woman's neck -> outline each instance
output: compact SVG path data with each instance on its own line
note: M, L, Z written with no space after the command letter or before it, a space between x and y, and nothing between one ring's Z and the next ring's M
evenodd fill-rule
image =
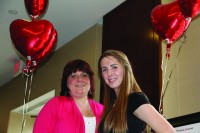
M90 106L89 100L87 99L75 99L75 102L79 110L82 114L83 116L88 117L93 117L94 115L92 110Z

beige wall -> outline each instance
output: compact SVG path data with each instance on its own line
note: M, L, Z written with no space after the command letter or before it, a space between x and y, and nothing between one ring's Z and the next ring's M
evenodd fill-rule
M41 67L34 71L33 81L30 98L30 101L54 89L57 95L59 95L60 89L60 81L63 69L66 63L70 60L79 58L86 60L90 64L94 71L96 76L96 95L95 100L99 100L100 84L97 75L97 60L101 53L102 39L102 25L95 25L79 36L71 41L67 44L55 52L49 60L44 63ZM8 122L10 115L10 111L22 105L24 99L25 79L20 75L11 81L0 88L0 107L1 105L0 114L0 133L6 133L9 121ZM11 123L16 123L20 126L14 126L9 129L9 133L17 133L15 132L22 128L20 124L22 122L22 118L15 121L10 120ZM14 116L16 118L21 118L17 115L11 113L11 116ZM20 128L15 130L16 127ZM27 126L29 126L28 123L27 121Z
M164 110L164 114L167 118L171 118L188 114L195 113L200 111L200 76L200 21L200 16L196 16L198 17L192 19L190 25L186 31L186 42L182 44L182 42L181 38L174 43L173 44L171 50L171 58L168 60L162 59L165 63L166 70L166 74L165 75L163 70L163 80L165 77L165 83L163 88L166 89L166 93L164 97L163 106ZM165 57L165 46L167 45L163 44L163 57ZM169 80L168 84L169 82L167 89L166 86L167 80ZM169 73L172 71L171 77L169 79ZM178 52L178 51L180 47L180 50L179 55Z
M26 121L24 126L22 130L22 126L22 115L18 113L12 112L9 117L10 117L8 128L7 133L21 133L21 131L23 131L23 133L32 133L32 128L35 121L35 118L31 118L33 117L27 115L25 119Z

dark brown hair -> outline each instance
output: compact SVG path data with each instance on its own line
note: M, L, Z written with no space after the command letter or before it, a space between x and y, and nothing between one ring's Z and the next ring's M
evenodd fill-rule
M91 68L89 64L86 62L80 59L76 59L76 60L69 61L64 68L61 81L61 90L60 94L61 96L65 96L70 97L70 95L69 91L70 91L67 85L67 80L68 76L74 72L79 71L77 70L82 71L88 74L90 79L90 85L91 87L89 92L88 95L89 98L94 98L95 89L94 82L94 73Z

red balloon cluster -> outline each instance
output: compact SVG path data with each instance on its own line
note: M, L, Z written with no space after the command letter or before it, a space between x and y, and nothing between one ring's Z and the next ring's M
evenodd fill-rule
M48 3L48 0L24 0L27 10L29 14L32 18L32 21L29 21L21 19L14 20L10 25L10 35L13 43L16 49L21 55L27 59L26 63L26 67L21 70L25 73L33 72L38 65L38 64L42 62L52 53L55 48L57 40L57 33L53 26L49 21L45 20L35 20L36 17L38 17L43 14Z
M191 21L192 17L193 17L200 14L200 0L177 0L179 1L170 2L172 3L158 5L153 8L151 14L151 20L155 31L161 39L165 40L167 43L167 50L166 57L169 58L170 56L170 49L173 42L183 35L183 34L187 29Z

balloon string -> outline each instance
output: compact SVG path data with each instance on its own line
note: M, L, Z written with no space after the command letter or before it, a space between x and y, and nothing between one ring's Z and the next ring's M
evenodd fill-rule
M166 65L165 63L164 67L165 65L164 72L163 72L163 67L164 62L163 61L165 59L162 59L162 64L161 68L163 73L165 73L163 74L164 76L163 75L162 85L164 85L165 81L165 76L166 78L165 74L166 75L167 63L167 59L166 61ZM163 87L162 87L160 100L159 109L160 114L162 111L161 104L162 106L162 102L163 98L162 100L163 96L162 98L163 91ZM163 56L163 58L164 58L164 57Z
M26 98L26 94L28 83L28 75L25 76L27 76L26 81L25 89L25 93L24 96L25 94L24 99L23 109L22 118L22 126L21 133L23 132L23 127L24 129L26 119L25 118L25 112ZM24 76L23 74L22 77Z
M162 102L168 87L170 80L170 79L172 75L172 73L175 67L178 60L178 57L180 53L183 43L185 43L186 39L186 34L184 33L181 40L181 44L178 50L177 57L173 67L172 68L168 78L167 81L165 88L166 89L162 89L164 88L162 87L160 100L159 109L160 114L162 111L162 107L161 109ZM162 81L162 85L163 87L164 86L165 77L166 75L167 61L166 62L164 74L163 83ZM161 66L163 72L163 58L162 60L162 68Z
M30 71L31 76L30 79L31 77L30 82L29 84L29 75L30 74L26 73L25 74L27 78L26 79L25 92L24 101L22 119L22 124L21 133L23 133L24 128L26 123L26 114L28 111L28 104L30 97L32 82L33 77L33 73L34 72ZM29 85L29 90L28 87L28 83ZM28 94L27 96L27 92L28 90Z

